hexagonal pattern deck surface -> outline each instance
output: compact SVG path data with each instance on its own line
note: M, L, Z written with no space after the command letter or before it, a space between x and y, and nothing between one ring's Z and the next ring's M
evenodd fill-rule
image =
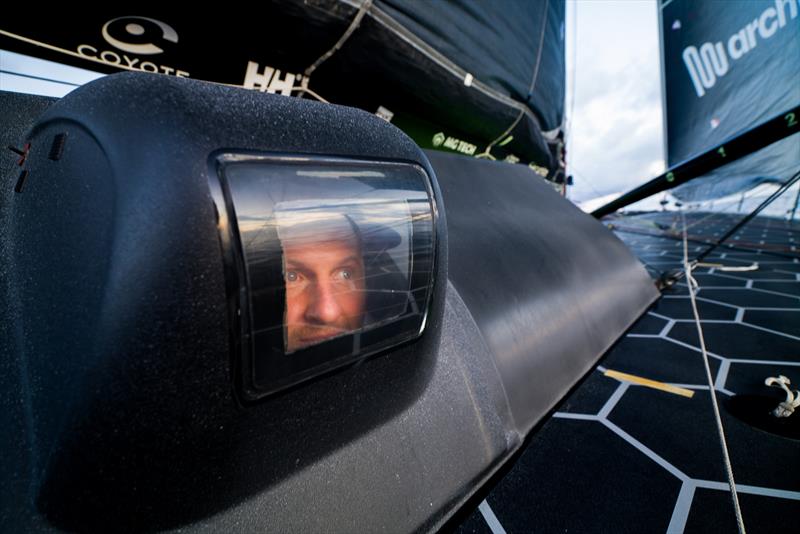
M697 329L686 284L680 282L666 292L603 358L601 363L534 433L520 456L479 505L458 527L458 532L737 532L737 527ZM800 242L800 223L758 216L703 260L711 266L697 268L694 277L698 283L697 304L745 526L748 532L796 532L800 523L800 441L759 429L733 415L732 398L758 397L776 405L786 397L780 390L764 385L766 377L786 375L796 389L800 383L800 254L794 244ZM615 226L618 234L653 274L683 267L682 241L674 230L674 215L649 214L636 221ZM690 258L707 248L702 241L721 237L738 217L688 214ZM694 393L691 398L607 376L611 370L676 386ZM727 271L727 266L748 266L758 263L757 271Z

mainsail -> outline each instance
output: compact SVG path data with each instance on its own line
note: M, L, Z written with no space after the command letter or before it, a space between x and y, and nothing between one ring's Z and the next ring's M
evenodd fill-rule
M141 16L114 17L87 12L65 24L66 17L7 17L0 25L0 48L105 73L135 70L213 81L273 93L322 99L379 114L408 133L422 147L527 164L541 175L558 180L564 110L564 36L565 0L546 0L539 2L416 2L405 0L270 0L260 6L264 17L233 8L185 16L148 12Z
M732 137L782 114L787 124L800 119L788 112L800 103L800 25L800 6L797 0L765 0L742 2L693 2L686 0L661 0L660 8L665 97L666 141L667 165L671 167L724 143ZM800 168L800 137L796 134L703 178L689 183L672 191L673 195L685 201L702 201L748 191L762 183L782 183Z

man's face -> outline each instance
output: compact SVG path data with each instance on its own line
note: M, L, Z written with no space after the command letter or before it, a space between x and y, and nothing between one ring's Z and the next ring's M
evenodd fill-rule
M364 314L365 298L364 264L357 238L353 236L314 242L283 243L286 292L286 323L287 352L291 352L361 328Z

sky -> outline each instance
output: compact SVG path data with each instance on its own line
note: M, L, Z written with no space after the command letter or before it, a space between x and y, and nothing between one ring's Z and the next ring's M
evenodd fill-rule
M568 194L573 201L581 203L604 196L606 201L659 174L663 169L663 164L660 66L656 0L566 0L567 123L568 171L575 178ZM59 96L101 75L93 72L0 51L0 89ZM8 72L24 72L41 79L35 80L12 76ZM56 83L45 79L67 81L75 83Z
M568 172L574 176L574 185L569 192L570 199L579 203L595 198L627 191L664 171L661 81L657 10L656 0L568 0L566 25L567 105L567 156Z

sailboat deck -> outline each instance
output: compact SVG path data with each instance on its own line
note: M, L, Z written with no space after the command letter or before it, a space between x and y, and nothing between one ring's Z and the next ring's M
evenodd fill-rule
M659 300L602 359L596 368L534 433L518 460L459 527L459 532L737 532L737 527L713 413L699 340L685 281L664 292ZM800 224L759 216L733 236L732 247L719 247L706 258L705 262L743 266L758 262L757 271L727 272L711 266L695 270L700 288L697 301L745 525L749 533L794 531L800 519L800 442L759 429L731 414L733 398L772 398L775 406L786 397L780 390L763 385L766 377L786 375L796 389L800 383L800 260L793 244L800 242ZM618 235L654 273L682 267L682 241L650 231L618 231ZM697 224L690 233L699 240L717 237L733 224L733 217L694 215L688 218ZM609 369L680 387L694 392L692 398L606 376ZM639 222L660 222L662 231L673 221L673 214L641 215ZM696 241L690 243L690 255L706 249Z

